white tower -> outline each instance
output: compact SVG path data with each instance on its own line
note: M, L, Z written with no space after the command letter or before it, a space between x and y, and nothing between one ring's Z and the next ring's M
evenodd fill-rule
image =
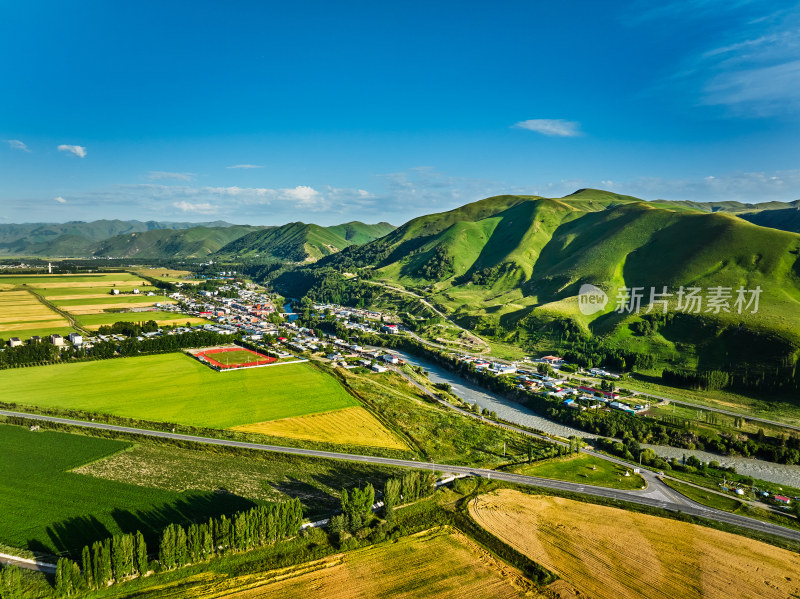
M48 274L52 274L52 267L51 263L48 263Z

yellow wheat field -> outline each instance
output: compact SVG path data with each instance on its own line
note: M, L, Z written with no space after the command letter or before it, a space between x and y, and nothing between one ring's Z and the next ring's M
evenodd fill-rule
M343 444L349 444L396 449L408 449L405 445L363 407L352 407L339 410L233 427L235 430L296 439Z
M558 575L580 592L596 599L649 598L668 599L749 597L782 599L800 595L800 555L740 536L692 524L554 497L533 496L506 489L479 497L470 506L470 513L481 526Z
M518 571L497 560L458 531L443 529L405 537L395 543L379 545L329 557L302 565L266 573L271 579L258 581L258 574L249 579L244 577L231 581L251 589L233 593L228 592L213 593L213 586L191 596L215 597L224 596L239 599L283 598L326 599L367 598L391 597L395 599L426 598L479 599L539 596Z

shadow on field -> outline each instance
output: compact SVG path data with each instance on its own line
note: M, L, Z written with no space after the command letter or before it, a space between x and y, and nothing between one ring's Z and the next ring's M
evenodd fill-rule
M57 554L69 556L73 559L80 559L82 547L105 539L120 531L124 533L142 532L151 551L157 548L160 534L167 525L174 523L186 526L192 523L206 522L209 518L249 509L255 506L254 502L223 490L215 493L190 493L177 502L139 511L132 511L118 508L100 516L106 523L93 516L85 516L72 518L53 524L47 528L47 533L52 542L52 546L48 547L38 541L29 541L28 546L30 550L52 554L54 549ZM109 531L110 526L114 532Z
M51 554L54 547L57 554L75 554L76 543L80 544L79 549L91 539L92 541L106 538L112 536L107 527L94 516L80 516L71 518L58 522L47 528L47 533L51 540L53 547L47 547L35 541L29 542L29 549L33 551L43 551ZM34 548L33 544L40 545L41 548Z
M326 514L339 505L339 499L327 493L323 490L307 482L289 477L286 481L268 481L269 486L278 492L286 495L291 498L297 498L302 504L304 514L308 517L313 517L322 514Z

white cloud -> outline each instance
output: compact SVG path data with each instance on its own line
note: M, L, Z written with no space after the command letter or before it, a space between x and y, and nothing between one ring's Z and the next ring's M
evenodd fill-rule
M57 149L60 151L71 153L78 157L83 158L85 157L87 153L85 147L77 145L60 144Z
M231 169L257 169L262 168L264 167L260 165L248 164L238 164L240 165L235 165L226 167L226 168Z
M20 150L26 152L30 152L30 151L25 143L19 140L11 139L12 140L7 140L8 144L9 144L10 148Z
M547 136L570 137L581 136L580 125L578 122L559 119L532 119L519 122L513 125L513 128L518 128L537 132Z
M193 204L186 201L179 201L171 204L176 208L185 213L210 214L217 214L218 209L207 202Z
M154 171L150 171L148 175L148 179L153 180L169 180L192 181L195 177L194 173L176 172Z
M67 202L67 200L60 196L56 196L58 197L54 198L54 201L60 204L66 204Z

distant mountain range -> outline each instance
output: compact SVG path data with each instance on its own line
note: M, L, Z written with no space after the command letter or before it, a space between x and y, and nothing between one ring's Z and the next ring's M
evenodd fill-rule
M359 222L351 222L329 227L300 223L269 227L235 225L222 221L202 223L102 220L91 222L73 222L61 224L12 224L0 225L0 255L13 256L74 257L96 257L158 259L188 258L247 259L269 261L310 262L354 244L367 243L395 229L388 222L370 225Z

